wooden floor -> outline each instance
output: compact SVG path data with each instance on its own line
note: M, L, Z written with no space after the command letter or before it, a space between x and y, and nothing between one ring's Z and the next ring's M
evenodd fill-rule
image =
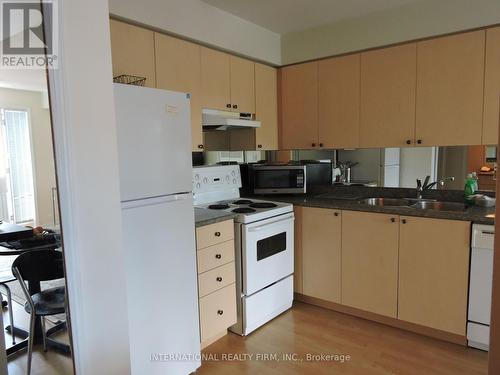
M423 374L458 375L487 374L487 353L481 351L436 340L346 315L302 303L296 303L293 309L285 313L245 338L233 334L229 334L204 350L203 354L212 356L211 360L205 361L196 374L200 375L269 374L357 374L361 375L384 374L419 375ZM272 359L268 361L255 359L247 361L216 361L226 353L237 354L257 354L276 353L280 359L283 353L297 353L296 361L286 360L276 361ZM350 360L343 363L332 361L307 361L307 353L314 354L350 355Z
M32 361L32 375L73 375L73 369L72 360L69 356L65 356L52 351L44 352L42 345L36 345L34 351ZM26 349L13 355L8 358L8 371L9 375L25 375L27 360ZM14 308L14 321L16 326L27 330L29 326L29 316L24 310L20 304L13 302ZM69 338L67 332L60 332L51 337L62 342L69 343ZM10 324L7 309L3 309L3 317L4 327ZM5 336L6 346L8 347L12 345L11 336L5 331ZM50 328L50 323L47 323L47 328Z

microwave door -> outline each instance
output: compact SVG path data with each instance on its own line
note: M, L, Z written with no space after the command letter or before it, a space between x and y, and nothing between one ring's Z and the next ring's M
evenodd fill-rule
M306 193L306 172L304 167L290 167L286 166L284 167L262 167L254 169L254 193L259 194L287 194Z

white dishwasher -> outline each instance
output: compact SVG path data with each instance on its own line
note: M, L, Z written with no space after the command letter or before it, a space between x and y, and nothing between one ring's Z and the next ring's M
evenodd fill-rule
M474 224L472 231L472 247L470 276L468 318L467 333L468 345L472 347L487 351L489 348L489 333L491 306L492 286L494 231L494 226L490 225L482 225Z

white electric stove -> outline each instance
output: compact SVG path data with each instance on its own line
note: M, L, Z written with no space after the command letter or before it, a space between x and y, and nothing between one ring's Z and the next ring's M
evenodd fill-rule
M287 203L241 198L239 191L241 184L239 165L217 165L193 168L193 193L195 206L204 209L230 212L235 214L235 245L238 323L229 329L243 336L248 334L291 307L293 299L294 243L294 221L293 206Z

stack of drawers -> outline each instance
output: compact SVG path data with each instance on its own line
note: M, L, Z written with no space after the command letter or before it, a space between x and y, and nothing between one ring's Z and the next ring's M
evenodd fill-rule
M227 328L235 324L237 320L236 305L234 232L233 219L222 222L196 228L197 250L198 278L201 342L202 349L227 333Z

